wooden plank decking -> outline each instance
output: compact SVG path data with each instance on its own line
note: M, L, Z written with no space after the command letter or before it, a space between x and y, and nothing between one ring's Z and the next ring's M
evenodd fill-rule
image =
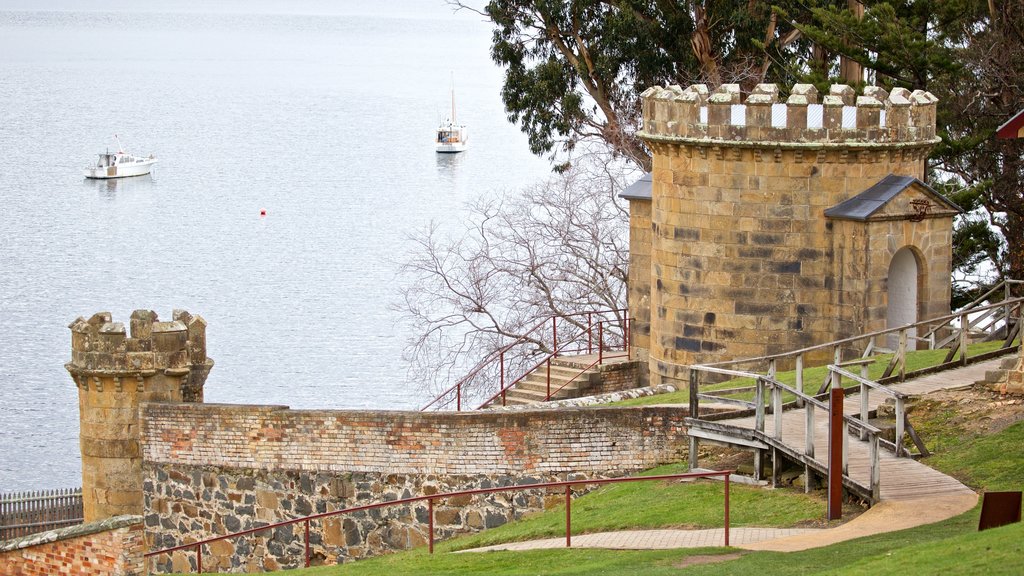
M880 501L912 500L946 495L973 494L972 490L955 479L907 457L898 458L887 450L880 450ZM986 370L993 370L1002 359L996 359L917 378L889 386L895 390L910 395L917 395L969 385L984 378ZM859 440L855 432L850 434L847 470L851 480L870 491L870 467L868 443ZM782 415L781 441L789 450L803 455L805 446L806 408L785 410ZM823 469L827 469L827 449L828 415L818 408L814 420L814 461ZM754 416L717 421L713 423L743 428L753 431L755 425ZM860 414L862 397L855 393L845 398L844 413L848 415ZM873 410L890 396L873 390L869 395L869 410ZM769 437L775 437L775 418L769 414L765 420L764 434Z

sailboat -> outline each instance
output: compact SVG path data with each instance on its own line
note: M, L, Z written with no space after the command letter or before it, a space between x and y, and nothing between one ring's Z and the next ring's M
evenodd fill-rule
M458 153L466 150L468 138L468 132L465 125L458 124L456 120L456 113L454 91L454 82L452 82L451 95L451 116L441 123L437 131L436 142L436 153Z

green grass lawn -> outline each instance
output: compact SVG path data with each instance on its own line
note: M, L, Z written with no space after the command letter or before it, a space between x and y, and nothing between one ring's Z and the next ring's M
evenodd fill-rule
M718 481L680 482L659 481L628 483L606 486L573 500L572 507L572 528L574 534L645 528L679 527L684 528L717 528L723 526L723 483ZM820 498L791 491L768 491L731 482L730 508L731 526L753 526L787 527L820 519L825 513L824 503ZM459 550L507 542L565 536L565 504L561 504L547 511L533 515L523 520L452 541L449 550ZM682 463L648 470L644 475L685 473L688 469Z
M897 532L876 535L816 549L793 553L745 552L734 549L699 549L656 551L623 551L570 549L452 554L451 550L528 537L559 536L565 510L553 510L495 530L439 544L433 557L422 549L336 566L294 571L297 575L345 576L379 574L465 575L472 574L518 575L626 574L644 576L675 574L728 575L734 574L783 575L832 574L844 575L977 574L1024 574L1024 525L1018 524L977 533L978 509L935 524ZM659 482L651 485L640 483L608 487L575 500L573 525L581 531L602 530L612 527L720 526L721 484L705 482L680 484ZM986 490L1019 490L1024 488L1024 422L1020 422L999 433L950 446L948 451L925 460L931 466L966 479L973 487ZM760 525L792 525L807 517L822 518L821 501L783 490L773 491L737 486L733 493L735 525L748 522ZM723 562L682 567L690 558L740 553L741 557ZM663 467L650 473L672 473L682 467Z
M674 392L625 400L609 404L609 406L634 406L664 404L688 404L689 394L688 388ZM906 360L906 372L911 372L940 365L949 351L943 349L908 352ZM827 366L817 366L803 369L804 389L806 393L815 394L827 375ZM750 387L755 385L753 378L736 378L725 382L701 386L702 392L733 388ZM892 357L891 353L874 357L876 361L869 366L867 378L876 379L881 377ZM1001 348L1002 342L980 342L968 346L968 356L972 357ZM776 377L781 383L796 387L796 370L778 372ZM753 390L727 395L731 398L750 400L754 398ZM847 371L860 375L860 370L858 366L847 367ZM794 399L792 395L786 393L783 400L787 402Z

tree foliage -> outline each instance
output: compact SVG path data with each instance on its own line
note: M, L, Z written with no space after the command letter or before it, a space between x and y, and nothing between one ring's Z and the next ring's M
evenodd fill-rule
M864 18L854 18L850 12L833 7L813 10L814 22L794 24L804 35L830 50L856 61L874 72L874 82L885 87L899 86L930 91L939 98L937 128L942 140L929 159L929 180L950 192L969 213L959 221L954 238L954 259L960 280L989 268L1002 277L1024 278L1024 140L997 140L994 136L998 126L1024 108L1024 4L1018 0L927 0L884 2L866 0Z
M943 140L930 158L928 178L933 185L949 184L977 201L977 210L959 223L957 252L972 251L957 260L974 273L989 266L1001 275L1024 278L1024 171L1021 140L994 140L995 129L1024 106L1024 3L1019 0L725 0L713 2L694 0L493 0L480 12L493 23L492 58L506 70L502 94L509 118L528 135L531 149L538 154L570 151L582 141L598 140L644 169L650 168L650 154L636 135L639 125L639 92L652 85L735 82L745 91L758 82L812 83L823 89L836 80L862 85L862 68L871 84L929 90L939 98L938 131ZM1001 241L1000 249L992 250L992 241ZM1000 233L991 235L983 221Z
M639 94L647 85L737 82L749 88L760 82L777 80L789 74L789 68L776 63L800 61L808 49L793 27L777 15L770 1L734 0L715 2L669 2L653 0L492 0L482 12L494 25L491 57L506 70L502 95L510 121L518 123L528 138L532 152L539 154L572 150L582 142L595 140L608 144L612 150L645 169L650 169L650 154L636 135L639 122ZM792 2L794 11L803 14L805 2Z

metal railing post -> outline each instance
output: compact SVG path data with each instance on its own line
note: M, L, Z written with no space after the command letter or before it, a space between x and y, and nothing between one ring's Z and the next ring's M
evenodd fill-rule
M546 362L546 396L545 401L549 401L551 397L551 356L549 356Z
M724 543L727 548L730 544L730 475L727 471L724 475L724 506L725 510L724 529Z
M567 485L566 488L565 498L566 506L566 548L571 547L571 485Z
M428 498L428 521L429 543L429 553L433 555L434 549L434 523L433 502L433 498Z
M202 553L201 544L196 545L197 567L197 573L203 573L202 558Z
M502 402L502 406L506 405L505 377L504 364L504 349L500 353L500 386Z
M304 549L305 547L305 567L309 568L310 564L310 556L309 533L310 521L307 519L305 523Z
M457 385L457 390L456 388L457 396L457 411L461 411L461 383L460 381Z
M603 321L599 320L597 324L598 326L598 340L599 356L598 363L603 365L603 353L604 349L603 340Z
M827 520L841 519L842 514L842 462L844 457L843 452L843 402L844 392L841 387L831 387L829 403L829 435L828 458L828 495Z

